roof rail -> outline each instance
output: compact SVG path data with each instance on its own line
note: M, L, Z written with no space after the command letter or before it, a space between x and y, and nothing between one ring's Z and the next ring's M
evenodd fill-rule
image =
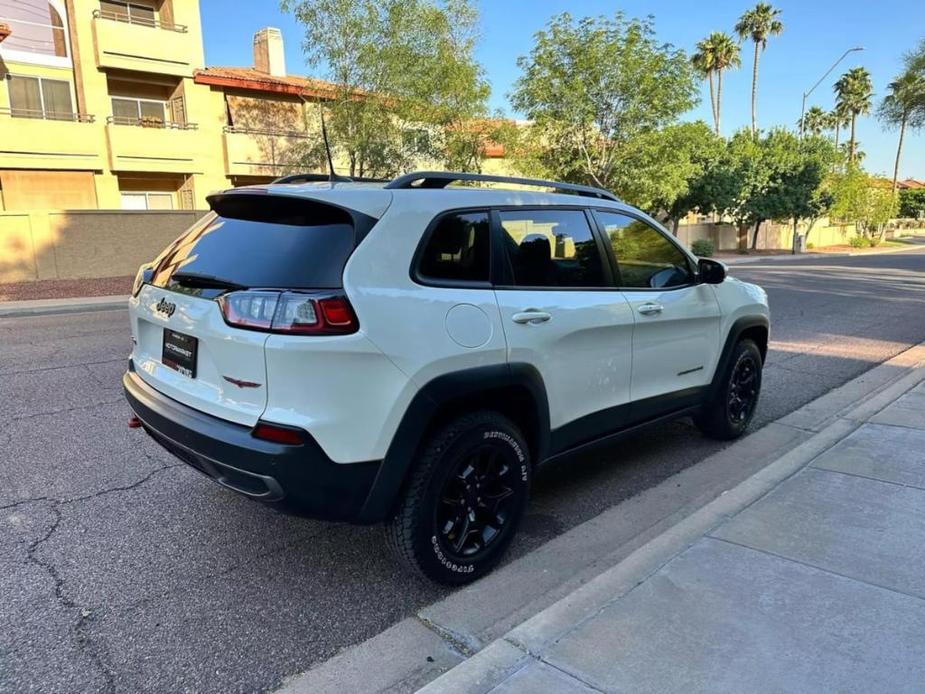
M330 174L323 173L298 173L284 176L276 179L271 183L278 184L292 184L312 182L331 182ZM334 181L336 183L346 183L350 182L367 183L380 183L387 182L391 179L360 177L350 177L338 175Z
M397 177L385 185L385 189L438 188L444 188L452 183L462 181L472 181L506 183L521 185L551 188L557 191L575 194L582 196L621 202L615 195L603 189L594 187L539 179L524 178L485 174L446 172L418 171L410 173Z

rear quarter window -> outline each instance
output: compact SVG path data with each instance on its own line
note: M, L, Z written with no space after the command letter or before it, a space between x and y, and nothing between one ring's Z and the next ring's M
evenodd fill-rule
M427 238L418 259L417 274L421 280L438 284L442 281L454 282L474 282L483 283L490 281L490 220L489 211L454 211L438 218Z

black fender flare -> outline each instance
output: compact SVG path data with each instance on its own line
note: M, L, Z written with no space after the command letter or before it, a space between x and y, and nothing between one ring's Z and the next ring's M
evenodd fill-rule
M423 438L443 407L457 400L512 387L521 387L529 393L534 404L537 427L535 464L545 458L549 450L550 429L548 400L544 381L536 368L525 363L507 363L470 368L441 375L430 381L416 393L402 418L360 513L360 522L370 523L385 520L393 510L413 464L415 454Z
M708 402L714 399L722 386L721 379L731 360L733 350L744 332L755 327L760 327L769 333L770 324L768 318L762 315L755 315L742 317L734 321L727 334L726 339L715 369L713 378L709 387L707 398Z

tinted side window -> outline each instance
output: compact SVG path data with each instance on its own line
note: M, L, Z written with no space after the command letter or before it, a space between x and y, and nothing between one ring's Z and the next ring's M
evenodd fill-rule
M504 243L514 276L514 285L522 287L606 287L601 256L590 227L583 212L579 210L517 210L500 212Z
M429 280L440 280L488 282L490 273L490 228L489 213L485 211L451 213L441 218L431 233L420 259L418 270L420 276Z
M644 222L622 214L597 211L597 215L604 226L620 270L621 285L625 287L654 288L664 288L689 284L693 279L688 259L684 253L658 231Z

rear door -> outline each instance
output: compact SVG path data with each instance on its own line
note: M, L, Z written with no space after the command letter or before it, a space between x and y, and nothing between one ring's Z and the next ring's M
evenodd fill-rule
M610 268L605 259L604 249L594 233L587 211L580 209L517 209L496 211L499 247L506 262L503 279L495 289L507 341L509 361L530 363L539 370L546 386L553 432L552 453L590 439L621 426L629 398L633 321L632 311L620 291L613 288Z
M596 210L594 214L602 227L616 265L616 279L631 307L635 321L631 391L634 419L642 419L691 404L699 397L696 390L710 382L720 347L720 307L711 286L697 283L695 269L690 259L672 239L645 219L620 212Z
M135 344L132 357L137 373L151 386L178 401L208 414L241 424L254 425L267 405L267 373L264 349L269 333L227 326L216 298L234 289L339 289L344 265L355 245L351 216L341 210L304 199L265 195L235 195L235 200L222 204L177 240L156 259L152 279L130 303ZM247 317L256 321L273 318L264 314L276 307L274 303L257 298L247 304Z

